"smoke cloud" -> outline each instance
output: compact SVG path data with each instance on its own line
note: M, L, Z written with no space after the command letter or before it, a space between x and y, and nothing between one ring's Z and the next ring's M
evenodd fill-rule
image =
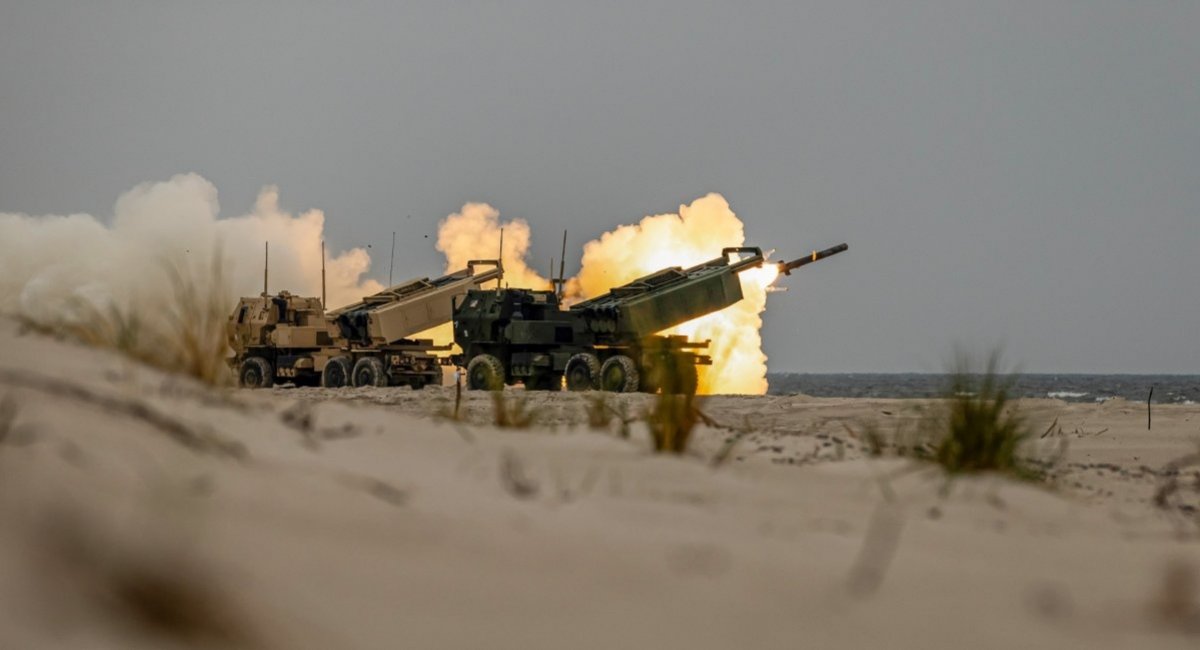
M663 214L645 217L638 224L621 226L584 245L581 273L572 283L573 290L586 299L601 294L614 287L669 266L689 267L717 257L723 248L743 245L745 241L743 224L720 194L711 193L679 208L678 214ZM777 269L767 266L738 274L745 298L733 306L673 328L664 333L688 335L696 340L712 340L708 353L713 359L713 365L700 371L700 391L706 393L740 393L759 394L767 392L766 355L762 352L761 315L766 306L767 289L776 278Z
M262 289L263 241L271 242L270 291L285 289L301 295L321 295L320 252L325 217L319 209L293 214L279 207L279 190L271 185L262 189L251 213L221 219L216 186L197 174L181 174L166 181L141 184L118 197L110 224L88 214L33 216L0 212L0 312L21 314L43 323L70 320L81 302L102 310L113 306L123 309L152 307L155 301L165 301L173 289L167 269L169 265L188 273L210 268L215 255L222 255L224 274L236 295L257 295ZM382 288L377 282L363 278L371 263L365 250L356 248L329 257L326 264L329 306L348 303Z
M471 259L495 259L500 250L502 228L503 232L503 249L504 282L514 287L537 289L550 289L550 281L529 267L526 260L530 244L530 226L524 219L515 219L502 223L495 208L485 203L466 203L459 212L450 215L440 222L436 249L446 255L448 272L464 268Z

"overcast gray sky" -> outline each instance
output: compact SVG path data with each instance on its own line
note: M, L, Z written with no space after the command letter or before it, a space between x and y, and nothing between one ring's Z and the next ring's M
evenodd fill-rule
M616 225L676 208L710 191L721 192L747 225L748 243L777 248L781 258L847 240L852 250L791 277L789 293L772 295L764 333L771 371L939 371L953 346L1004 345L1007 358L1029 372L1200 372L1200 2L830 2L826 3L560 2L305 3L301 2L4 2L0 3L0 211L110 214L116 196L138 183L192 170L216 183L225 215L246 213L262 184L279 184L285 208L323 208L333 249L374 243L375 277L386 279L390 232L404 228L396 277L431 274L443 263L430 244L438 220L468 201L485 201L534 225L533 263L549 263L565 227L575 247Z

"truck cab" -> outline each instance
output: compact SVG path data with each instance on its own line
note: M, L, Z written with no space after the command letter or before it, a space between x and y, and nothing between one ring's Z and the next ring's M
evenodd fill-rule
M454 337L463 354L456 360L467 367L468 386L472 388L496 388L521 382L530 390L561 390L565 368L570 358L584 349L591 339L581 321L563 309L555 291L507 289L469 291L455 306Z

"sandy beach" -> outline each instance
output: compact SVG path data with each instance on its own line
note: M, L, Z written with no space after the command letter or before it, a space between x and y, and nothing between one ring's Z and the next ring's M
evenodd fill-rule
M498 428L492 396L467 392L453 422L454 389L216 390L140 366L116 354L21 333L13 322L1 321L0 334L0 577L0 648L250 647L255 648L753 648L962 647L1194 648L1200 639L1200 501L1195 466L1173 471L1171 462L1198 451L1200 406L1157 406L1148 431L1145 405L1113 400L1097 405L1033 399L1019 405L1041 433L1030 452L1056 461L1046 486L986 475L948 482L938 469L901 458L872 456L864 433L916 427L925 404L912 401L716 396L701 407L710 418L683 457L653 455L641 422L590 427L591 394L505 392L507 408L535 414L528 429ZM610 408L633 420L654 398L637 395L611 398ZM1178 489L1160 493L1173 477Z

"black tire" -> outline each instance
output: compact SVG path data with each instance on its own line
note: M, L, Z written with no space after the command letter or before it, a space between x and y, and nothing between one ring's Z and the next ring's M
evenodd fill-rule
M342 388L350 385L351 373L350 358L345 356L339 356L329 359L321 373L321 386L327 388Z
M261 357L249 357L242 362L238 374L239 383L242 387L254 389L259 388L268 388L274 385L274 370L270 362Z
M573 391L595 390L599 388L599 381L601 374L601 365L599 359L593 353L579 353L572 356L567 362L565 370L567 389Z
M382 361L378 358L373 356L367 356L359 359L354 366L352 378L354 387L372 386L377 387L386 387L388 383L388 377Z
M605 361L601 369L601 388L606 391L613 392L637 392L640 382L639 372L632 358L622 355L616 355Z
M526 390L553 391L561 391L562 387L563 375L551 372L547 372L532 376L525 381Z
M505 382L505 375L503 366L499 359L489 354L480 354L471 359L467 367L467 389L472 390L481 390L498 391L503 390Z

